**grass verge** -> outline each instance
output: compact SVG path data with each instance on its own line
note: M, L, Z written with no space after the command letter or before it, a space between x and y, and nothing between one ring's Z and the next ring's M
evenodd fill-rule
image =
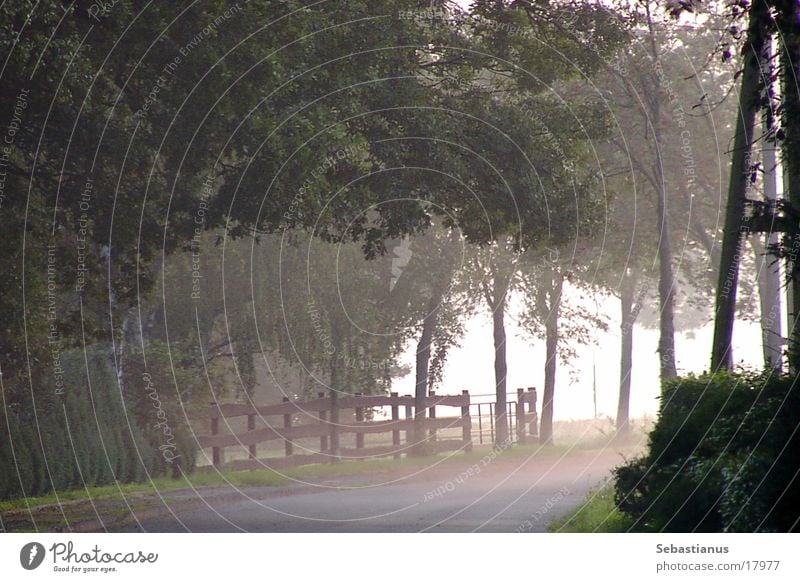
M631 524L629 518L619 511L614 502L614 490L613 483L609 483L601 488L590 492L584 502L567 515L550 524L549 531L557 533L590 533L613 532L625 532L629 530Z
M231 471L218 474L199 472L180 478L159 477L149 482L99 486L92 486L81 489L66 490L41 496L0 501L0 512L20 510L42 506L102 499L111 499L143 495L150 495L194 487L222 486L227 484L225 480L237 486L248 486L252 485L275 486L288 483L285 478L271 471Z

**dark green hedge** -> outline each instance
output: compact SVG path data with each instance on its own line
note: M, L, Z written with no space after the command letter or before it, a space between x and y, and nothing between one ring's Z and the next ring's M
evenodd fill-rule
M97 345L84 351L63 352L61 359L65 378L63 394L58 394L49 382L53 377L51 373L43 374L32 390L15 389L13 401L7 399L0 413L0 499L40 495L55 489L60 490L119 482L134 482L173 472L180 463L187 472L193 469L195 452L189 443L183 424L176 422L181 460L167 464L159 448L160 441L147 419L153 417L145 407L148 395L137 391L132 381L127 381L121 393L108 349Z
M616 469L616 502L621 511L634 519L634 529L646 531L703 532L734 531L744 532L767 531L797 531L800 510L800 387L794 377L759 374L725 374L680 378L666 383L662 392L659 418L651 434L648 454Z

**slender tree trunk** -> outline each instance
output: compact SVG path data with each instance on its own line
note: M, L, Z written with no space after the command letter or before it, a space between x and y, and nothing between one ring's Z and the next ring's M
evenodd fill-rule
M497 264L490 253L486 264L482 268L489 274L481 283L484 297L492 315L494 350L495 392L496 398L494 414L495 420L495 447L506 448L510 443L510 438L507 414L507 360L506 349L505 312L508 294L512 286L516 270L516 259L512 259L506 264Z
M415 399L415 403L424 406L425 399L427 395L428 389L429 363L431 354L432 340L435 324L433 317L429 317L424 321L422 332L417 344L416 355Z
M666 183L663 173L662 141L661 134L661 113L662 95L659 93L648 98L648 123L653 134L655 161L653 169L657 193L657 218L659 222L659 238L657 252L659 264L660 335L658 345L660 365L660 376L662 380L673 378L677 376L675 357L674 299L675 283L672 264L671 241L667 203ZM650 12L650 2L645 2L647 17L651 55L654 65L661 59L655 31ZM660 84L660 79L655 75L656 84Z
M659 263L659 277L658 286L660 306L660 334L658 344L658 349L660 365L660 377L662 381L673 378L677 376L675 349L674 305L675 287L675 281L673 272L666 185L663 173L663 161L661 153L662 142L660 130L658 126L660 115L660 100L654 99L654 104L652 119L656 121L653 128L656 154L655 174L658 186L657 199L657 217L660 225L657 251Z
M540 425L540 443L547 445L553 445L553 438L554 395L555 391L557 365L557 356L559 336L559 328L558 323L560 308L561 295L564 277L560 272L551 272L548 294L548 312L545 319L546 341L546 357L544 387Z
M553 445L553 426L554 404L555 381L557 357L558 330L557 325L552 322L548 321L546 327L546 356L544 390L543 394L542 411L540 426L540 443L547 445Z
M780 68L783 103L782 114L782 124L785 135L782 145L782 159L784 167L784 196L796 213L800 208L800 89L797 84L800 77L800 25L798 21L800 10L796 2L784 2L780 4L779 25ZM789 338L789 346L788 359L790 371L795 374L800 371L800 261L798 257L800 246L800 232L795 231L787 235L787 254L785 266L788 279L787 300L787 334Z
M739 101L739 112L736 125L733 148L728 196L720 261L719 276L716 294L715 323L712 351L711 372L732 367L732 353L731 346L735 313L739 271L741 243L745 229L743 224L745 209L745 197L749 181L751 152L754 135L759 93L759 80L761 73L760 57L763 53L765 41L764 25L767 14L762 3L756 2L750 9L746 49Z
M618 434L628 433L630 427L629 422L630 394L631 386L633 335L633 328L637 314L634 310L634 284L626 279L621 288L620 300L621 308L621 322L620 326L621 338L620 377L618 404L616 420L616 429Z
M493 312L493 333L495 353L494 367L495 371L496 391L495 417L496 437L495 441L497 446L506 446L509 437L507 417L507 371L506 348L506 336L504 319L506 300L504 292L495 304Z
M428 309L428 314L423 323L422 331L417 345L416 358L415 399L414 428L414 453L422 455L427 453L424 422L426 417L425 401L428 393L429 367L432 341L436 323L436 311Z
M780 236L777 232L763 233L763 241L759 235L749 238L755 256L760 308L760 320L762 332L762 345L765 369L782 370L782 356L783 342L781 326L782 321L781 286L779 262L774 256L769 256L768 247L777 247L780 243ZM772 136L763 140L762 151L764 178L764 198L775 210L777 199L777 182L776 177L778 168L774 132L773 112L771 106L765 108L762 125L765 136ZM765 60L762 64L762 79L771 79L764 87L763 95L772 102L772 52L771 39L766 39L764 53Z
M336 403L338 400L340 392L340 375L339 364L340 358L335 354L331 356L330 369L330 387L331 409L329 419L330 425L337 425L339 421L338 407ZM340 449L338 437L338 433L332 432L329 444L331 457L333 462L338 462L339 459Z
M121 391L124 387L125 375L125 363L129 352L138 348L144 349L141 336L138 332L138 327L135 320L137 313L136 308L130 308L125 312L119 336L119 340L116 346L116 353L111 353L112 364L116 369L118 387Z
M781 330L782 315L780 274L777 269L777 264L772 264L774 259L768 256L766 247L758 236L752 236L750 241L756 263L760 313L760 320L762 335L762 344L764 363L765 368L780 370L782 365L782 348L783 342ZM776 244L771 241L772 235L766 233L764 237L769 244Z
M660 328L660 335L658 345L658 350L660 362L660 376L662 380L673 378L677 376L675 349L674 305L675 283L672 264L671 246L669 228L669 221L666 206L666 188L662 177L660 175L660 190L658 194L658 214L661 225L660 229L658 249L659 267ZM660 170L656 173L661 174ZM660 154L656 157L660 158Z

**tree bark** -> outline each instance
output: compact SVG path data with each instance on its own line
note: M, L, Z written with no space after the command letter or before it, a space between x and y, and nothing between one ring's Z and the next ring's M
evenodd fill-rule
M800 207L800 88L798 88L800 48L800 9L795 2L784 2L780 4L779 25L780 66L783 103L782 114L782 124L785 136L782 145L782 159L784 166L784 194L795 213ZM786 241L787 247L785 268L788 280L787 297L787 334L789 338L788 362L791 373L797 374L800 369L800 327L798 320L800 316L800 260L797 253L800 248L800 232L787 233Z
M706 229L700 222L696 215L693 215L690 221L690 228L696 239L707 253L710 260L710 269L708 275L709 281L713 284L717 282L720 259L720 247L719 242L714 239L706 230Z
M548 312L545 319L546 341L546 357L544 387L540 425L540 442L545 445L550 445L554 444L553 435L554 398L556 380L559 333L558 321L559 317L561 296L564 277L562 273L552 271L548 283Z
M661 127L661 114L662 96L660 92L647 99L647 122L653 135L655 162L653 169L657 198L657 218L659 222L659 238L657 252L659 263L660 334L658 345L660 368L660 376L662 380L673 378L677 376L675 356L674 300L675 284L673 272L666 185L663 170ZM646 2L647 19L651 57L655 67L660 61L660 54L655 29L650 12L650 3ZM661 80L656 73L653 78L657 86L661 86Z
M329 414L329 421L332 426L339 425L339 416L337 403L340 392L340 373L339 364L340 358L333 354L330 363L330 386L331 410ZM340 451L338 431L331 431L329 444L330 448L329 452L331 457L331 461L335 463L339 461Z
M758 237L754 236L750 240L756 263L759 298L760 320L762 335L762 348L765 368L770 369L780 370L782 366L782 350L783 340L781 332L782 308L780 301L781 290L780 277L777 267L768 255L766 247ZM774 235L765 234L765 238L769 244L774 244L770 240Z
M424 422L427 415L425 405L428 389L430 355L431 357L431 346L436 324L436 306L441 298L432 298L429 304L428 315L424 320L421 334L417 345L416 358L415 399L414 428L414 443L413 450L415 454L422 455L427 453Z
M494 414L495 420L495 447L504 448L510 444L507 411L507 365L505 325L504 321L507 298L516 267L516 260L502 267L496 263L490 255L486 268L489 276L482 281L482 286L484 297L491 311L493 327L495 386L495 394L496 398Z
M781 327L782 319L780 267L777 258L769 256L768 247L777 247L780 243L780 236L778 232L763 233L763 243L759 236L751 236L751 244L755 255L760 308L760 320L762 331L762 345L765 369L773 369L778 371L782 370L782 358L783 340ZM777 160L775 139L765 138L762 147L762 156L764 176L764 199L775 209L777 200ZM762 78L767 78L771 81L765 85L764 95L768 99L772 99L772 52L771 39L765 41ZM767 107L763 115L763 131L766 136L774 136L774 119L771 107Z
M739 271L741 243L744 234L745 198L749 181L751 152L758 104L758 90L761 73L760 57L763 53L765 41L764 25L766 13L763 3L754 3L750 9L746 49L739 101L739 112L736 125L731 165L730 179L720 259L719 277L716 292L715 323L712 349L711 368L712 373L722 368L731 369L733 360L731 346L735 313Z
M620 377L618 403L616 421L616 430L618 434L628 433L630 427L629 422L630 397L632 365L633 328L637 314L634 308L634 283L626 278L620 290L621 322L620 326L621 336Z
M507 371L506 348L506 335L504 323L504 318L506 303L506 296L503 292L493 307L493 334L495 354L494 366L496 386L495 390L496 394L495 415L496 438L495 439L496 445L506 447L509 436L507 417Z
M660 376L662 380L673 378L677 376L675 352L674 299L675 292L668 218L666 206L666 188L661 175L660 178L661 186L658 195L658 210L659 220L661 224L658 247L659 267L660 328L660 334L658 348L660 363ZM662 166L658 161L658 167ZM662 174L659 169L658 174ZM660 154L656 157L660 158Z

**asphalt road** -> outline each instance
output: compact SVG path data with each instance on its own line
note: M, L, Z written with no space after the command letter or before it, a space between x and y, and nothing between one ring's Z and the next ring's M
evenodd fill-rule
M622 459L612 451L584 452L564 456L552 455L510 459L484 457L475 464L453 463L408 472L343 478L281 488L256 488L221 490L193 493L196 506L188 510L166 506L155 515L144 516L115 531L182 532L480 532L546 531L548 524L581 503L590 489L601 483Z

